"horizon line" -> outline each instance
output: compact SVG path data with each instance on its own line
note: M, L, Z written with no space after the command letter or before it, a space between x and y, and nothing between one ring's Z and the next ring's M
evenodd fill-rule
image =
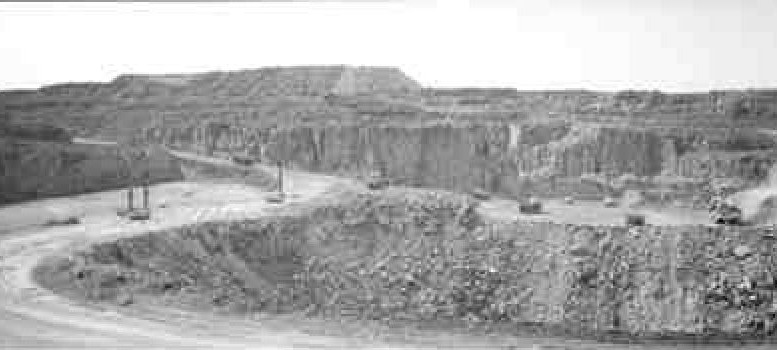
M406 77L419 84L420 89L449 90L461 90L465 89L480 90L510 90L520 93L567 92L609 93L632 92L657 92L667 94L694 94L720 92L754 92L777 91L777 85L771 86L729 87L680 90L653 88L637 88L605 89L586 88L579 86L573 86L558 88L523 88L515 86L501 85L443 85L423 84L407 73L400 66L384 65L323 64L293 64L289 65L270 65L251 68L205 70L193 72L146 73L139 72L127 73L121 73L108 80L67 80L49 83L43 83L35 87L20 87L0 88L0 93L17 92L31 92L68 85L79 85L83 84L108 85L123 77L162 77L201 76L212 74L238 73L271 69L314 68L335 68L339 67L364 68L396 69Z

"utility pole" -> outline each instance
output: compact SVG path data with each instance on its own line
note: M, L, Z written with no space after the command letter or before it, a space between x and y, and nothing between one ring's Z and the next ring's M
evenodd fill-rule
M130 184L128 187L127 195L128 201L128 211L130 212L134 210L134 202L133 198L134 190L132 185Z
M149 207L149 186L148 182L144 182L143 187L143 207L144 209L148 209Z
M138 169L143 170L148 164L149 150L137 152L129 146L121 150L121 148L117 149L118 166L117 175L123 177L128 180L126 189L127 193L127 211L121 210L119 215L126 215L133 220L148 220L150 190L149 180L150 178L149 170L145 169L142 175L137 173ZM135 208L135 191L140 187L142 198L142 207Z
M283 174L282 161L278 160L280 161L277 161L278 173L279 189L279 193L282 194L283 192Z

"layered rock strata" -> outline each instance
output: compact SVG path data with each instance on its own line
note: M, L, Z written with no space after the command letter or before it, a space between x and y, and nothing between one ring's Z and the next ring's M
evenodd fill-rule
M519 195L531 190L540 194L590 192L590 186L580 185L569 187L569 179L596 174L612 178L624 175L643 177L659 176L688 178L737 177L756 182L762 180L777 157L771 152L763 150L739 151L701 151L699 135L675 133L669 135L645 129L587 126L561 122L540 124L478 123L444 123L361 125L303 125L291 128L258 129L227 125L206 125L183 127L162 127L146 129L144 137L149 140L203 153L248 153L267 160L281 159L290 164L307 170L348 175L364 175L374 168L383 168L389 176L405 184L460 190L479 188L509 196Z
M151 152L147 158L137 161L126 160L121 154L122 150L114 146L99 146L12 139L0 139L0 204L58 196L120 188L131 185L139 185L144 182L153 183L181 180L183 176L179 163L164 152Z

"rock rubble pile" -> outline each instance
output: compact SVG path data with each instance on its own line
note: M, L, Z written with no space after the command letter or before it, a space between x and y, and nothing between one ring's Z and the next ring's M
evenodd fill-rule
M100 244L50 267L47 273L59 276L71 290L98 299L117 300L120 289L132 295L164 295L166 299L239 312L304 312L311 315L379 320L450 321L519 328L531 324L579 335L596 335L615 330L636 337L658 334L734 335L753 334L771 336L775 329L774 277L777 269L773 261L774 237L766 227L645 226L617 227L528 222L490 223L481 219L469 197L402 189L391 189L381 193L358 193L299 215L229 223L214 222Z

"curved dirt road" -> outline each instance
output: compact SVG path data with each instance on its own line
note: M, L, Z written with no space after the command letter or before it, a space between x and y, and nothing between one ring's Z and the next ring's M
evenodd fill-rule
M267 193L254 188L237 184L201 183L171 183L154 186L152 192L153 219L144 223L121 221L114 213L121 204L121 191L112 191L39 201L0 208L0 287L0 348L195 348L285 349L324 348L344 349L365 348L454 348L567 349L622 349L624 345L599 345L590 343L535 339L501 338L433 334L397 340L385 339L365 331L353 331L344 335L320 335L304 329L322 329L319 323L304 324L297 320L285 320L281 318L251 319L190 313L171 309L116 308L85 305L65 299L37 286L31 278L31 270L44 256L63 252L99 241L207 220L249 218L293 209L296 204L324 198L344 186L354 185L352 181L328 176L288 171L285 179L286 187L293 194L286 204L276 206L265 203ZM52 216L80 215L83 223L76 225L47 227L41 224ZM178 154L185 157L220 164L228 161ZM660 348L655 346L632 346L628 348ZM666 346L661 348L676 349L684 347Z
M57 296L35 285L31 278L31 271L41 258L56 252L63 252L102 240L187 224L200 221L257 217L321 195L340 180L323 177L307 177L297 174L289 174L287 181L298 196L292 196L284 206L274 207L264 201L265 193L250 187L233 184L207 183L203 184L183 183L162 184L152 188L152 208L164 203L165 208L154 208L152 220L144 223L123 221L116 216L115 211L121 204L121 191L111 191L65 198L59 198L0 208L0 219L6 227L0 238L0 348L17 347L127 347L232 347L271 348L304 346L304 341L339 347L355 345L323 338L319 339L286 332L257 332L256 324L249 328L249 324L242 325L243 339L239 319L226 326L223 320L206 320L199 316L166 310L155 314L144 311L142 317L129 317L110 310L83 306ZM49 218L76 215L83 217L80 225L46 227L43 223Z

